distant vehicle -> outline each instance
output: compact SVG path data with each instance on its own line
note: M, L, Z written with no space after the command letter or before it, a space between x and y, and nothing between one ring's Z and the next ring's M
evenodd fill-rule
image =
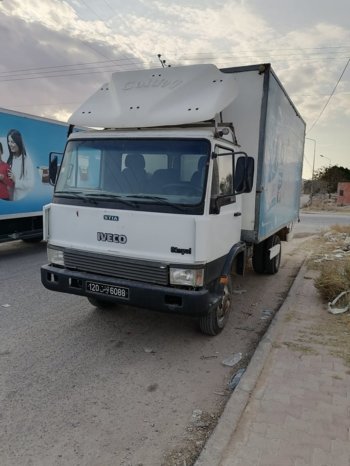
M52 200L53 187L50 183L48 161L49 153L55 151L63 153L67 137L69 125L48 119L0 108L0 161L0 242L22 239L26 241L40 241L43 236L43 206Z
M232 283L235 273L242 274L250 257L257 273L275 274L280 266L281 240L286 240L293 224L298 218L305 131L305 124L269 64L219 70L213 65L203 65L114 73L110 83L102 86L68 121L75 125L105 129L70 134L56 185L52 204L46 205L44 232L48 245L48 264L41 267L42 284L51 290L85 296L94 306L103 307L113 304L124 304L197 317L202 332L216 336L224 327L232 305Z

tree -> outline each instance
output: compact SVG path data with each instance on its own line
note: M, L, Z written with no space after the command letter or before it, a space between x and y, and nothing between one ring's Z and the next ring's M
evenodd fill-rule
M329 167L323 167L316 171L314 176L314 180L321 181L325 182L327 187L327 192L332 193L337 192L337 187L339 182L343 182L350 181L350 169L334 165Z

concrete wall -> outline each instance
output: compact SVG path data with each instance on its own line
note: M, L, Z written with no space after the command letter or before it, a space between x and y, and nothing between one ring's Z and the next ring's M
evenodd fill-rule
M337 195L337 205L350 205L350 182L340 182L339 184L338 182Z

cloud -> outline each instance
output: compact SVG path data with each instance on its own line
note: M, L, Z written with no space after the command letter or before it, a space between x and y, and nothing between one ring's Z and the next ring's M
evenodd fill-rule
M241 6L239 2L233 1L218 4L207 2L203 5L193 6L192 1L190 6L186 3L171 3L164 1L156 1L151 3L151 7L143 15L129 13L123 16L123 22L128 25L128 31L129 39L135 49L140 50L143 56L148 56L157 49L167 55L170 62L182 61L189 56L194 56L201 53L211 57L211 61L220 61L220 55L234 53L238 47L249 50L259 45L261 34L268 39L272 37L272 33L263 21L256 17L248 8Z
M288 91L292 96L310 126L320 113L332 92L348 60L349 51L344 47L330 47L329 44L345 44L350 43L350 31L335 25L321 23L309 28L292 32L286 35L285 44L293 44L295 51L291 53L291 59L295 53L295 61L287 60L276 68ZM349 98L344 92L349 86L349 72L343 76L335 93L327 107L327 120L322 118L318 124L323 125L329 124L329 121L349 114Z
M64 2L48 2L41 8L43 2L18 2L14 0L10 9L6 4L0 4L0 40L4 44L0 66L0 88L2 96L2 106L11 109L51 117L58 115L68 115L102 83L108 80L110 74L108 67L111 58L120 59L117 51L104 42L104 27L100 21L92 22L80 20L72 9ZM92 32L97 36L98 40L94 40ZM121 46L121 54L125 52Z
M179 0L175 3L168 0L130 0L122 5L111 0L107 2L90 2L51 0L13 0L10 4L0 2L0 40L12 47L3 47L0 68L0 88L8 106L46 115L68 114L108 79L111 71L149 67L159 67L158 53L172 65L200 63L214 63L220 67L237 66L270 61L273 67L306 121L310 124L315 120L336 82L346 62L344 56L335 49L324 49L331 44L350 44L350 33L348 29L324 21L292 30L284 34L269 20L267 14L263 17L253 8L254 2L231 0L224 2L216 0ZM327 110L327 118L335 119L349 114L349 97L345 94L349 73L343 79ZM41 70L41 79L34 79L36 75L31 71L26 71L27 80L18 80L21 74L14 71L45 67L56 68ZM7 75L12 81L5 81Z

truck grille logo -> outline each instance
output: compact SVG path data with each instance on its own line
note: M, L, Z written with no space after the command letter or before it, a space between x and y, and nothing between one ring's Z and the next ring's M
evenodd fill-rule
M97 232L97 240L100 241L117 243L122 244L126 244L127 242L127 237L124 235L122 235L111 233Z
M104 220L113 221L119 221L119 217L115 215L105 215L103 216Z
M128 91L134 89L141 89L153 87L160 87L165 88L174 89L184 83L182 81L177 79L175 80L171 80L163 78L162 79L156 78L151 78L143 81L129 81L123 86L122 90Z
M182 248L180 248L172 246L170 250L172 254L173 253L176 253L184 255L185 254L191 254L191 248L186 249Z

